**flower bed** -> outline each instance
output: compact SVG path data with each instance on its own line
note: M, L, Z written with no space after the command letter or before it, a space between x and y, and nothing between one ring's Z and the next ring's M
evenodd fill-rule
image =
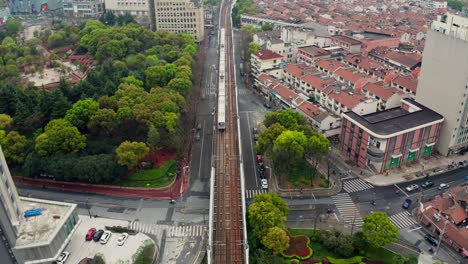
M296 258L302 260L306 260L310 258L313 254L313 251L309 244L310 241L308 237L303 235L297 236L292 236L288 233L289 239L290 237L290 241L289 243L290 245L288 249L282 253L283 256L287 258Z

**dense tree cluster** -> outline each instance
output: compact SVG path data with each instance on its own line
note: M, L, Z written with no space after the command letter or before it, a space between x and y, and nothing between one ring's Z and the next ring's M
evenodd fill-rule
M314 131L306 122L305 118L298 113L292 110L278 110L278 111L266 114L263 122L266 128L259 136L257 148L257 152L261 153L265 153L271 157L275 166L275 170L282 172L290 171L302 163L307 159L313 161L314 168L316 171L318 163L328 151L329 147L329 140L319 133Z
M240 17L242 14L249 13L257 13L258 11L255 6L253 1L251 0L239 0L240 1L237 1L232 10L232 20L234 25L236 26L240 26Z
M181 143L181 121L183 110L186 106L186 98L190 96L192 85L192 68L197 51L197 46L193 37L187 34L176 34L163 31L153 32L140 26L124 15L117 17L107 14L99 21L89 19L81 29L58 22L54 24L55 32L45 31L36 34L37 37L18 46L13 35L2 38L0 48L0 143L8 161L14 166L22 167L25 176L51 175L57 179L93 182L113 182L127 169L133 168L150 150L166 147L178 148ZM54 91L36 89L19 81L19 68L30 63L40 64L46 60L60 58L52 51L49 58L41 57L40 46L52 48L69 45L77 42L78 53L87 54L99 61L88 74L87 78L74 85L63 79ZM67 171L61 175L60 166ZM83 165L78 171L77 164Z

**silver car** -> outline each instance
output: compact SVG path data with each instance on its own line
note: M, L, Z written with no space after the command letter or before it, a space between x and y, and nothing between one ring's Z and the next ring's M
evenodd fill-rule
M415 191L419 189L419 186L417 184L413 184L411 185L406 187L406 191L410 192Z

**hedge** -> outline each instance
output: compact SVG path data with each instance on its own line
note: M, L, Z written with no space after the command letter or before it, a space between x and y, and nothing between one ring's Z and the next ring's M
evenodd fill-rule
M363 257L361 256L357 256L346 259L336 259L331 257L327 257L331 264L359 264L364 263L363 261Z
M302 260L306 260L312 257L313 253L313 249L309 246L310 240L307 236L302 235L298 236L291 236L288 231L288 235L290 238L290 247L282 253L283 256L287 258L296 258Z

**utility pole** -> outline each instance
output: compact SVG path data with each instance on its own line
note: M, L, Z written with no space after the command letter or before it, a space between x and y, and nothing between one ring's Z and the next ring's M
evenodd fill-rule
M90 211L89 205L88 202L89 202L89 198L86 199L86 204L85 204L90 218L92 218Z
M434 256L437 256L438 252L440 248L441 242L442 244L442 239L445 233L446 227L449 222L447 221L445 221L443 230L442 231L442 232L439 237L439 242L437 246L436 252L435 252Z
M351 237L353 234L355 224L356 216L356 212L353 217L353 220L351 226Z

